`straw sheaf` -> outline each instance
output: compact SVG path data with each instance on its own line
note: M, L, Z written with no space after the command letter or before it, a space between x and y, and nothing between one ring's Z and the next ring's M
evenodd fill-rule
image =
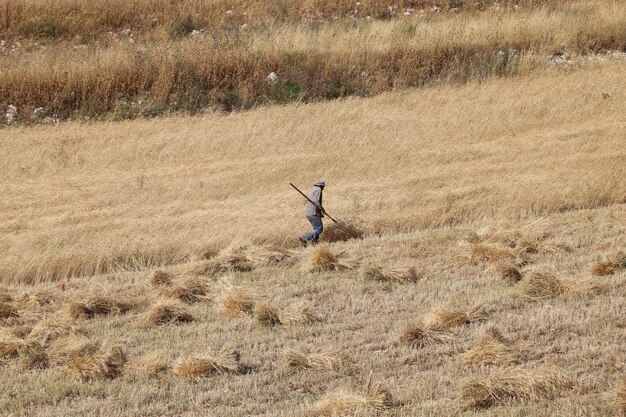
M171 362L165 351L161 350L150 352L137 359L130 364L130 367L148 376L152 376L168 370L171 366Z
M172 287L159 287L159 293L166 298L178 300L187 304L191 304L206 300L210 297L211 291L211 287L209 283L197 277L188 277L179 285Z
M148 328L162 325L184 323L194 321L193 315L188 311L184 305L175 302L161 301L155 305L138 321L137 326L139 328Z
M470 245L470 250L468 256L471 262L475 263L488 262L494 263L498 262L507 261L514 262L517 256L512 249L483 243L477 243Z
M516 288L517 292L526 297L532 299L544 299L553 298L568 293L585 293L596 294L601 293L604 289L602 285L592 280L564 280L554 274L549 272L533 271L526 276L517 284Z
M500 277L503 281L510 285L513 285L519 282L523 277L522 273L519 270L514 264L508 263L502 263L497 266L497 270Z
M89 356L94 356L98 350L98 346L89 339L83 336L77 335L70 335L64 338L59 339L52 343L52 344L48 350L48 354L52 362L59 364L66 364L78 358Z
M363 222L356 220L351 221L340 221L331 224L325 228L321 236L323 241L330 242L347 241L353 239L362 239L364 235L364 230L356 225Z
M284 354L285 360L290 367L300 369L335 371L347 364L351 364L352 360L343 352L336 350L332 350L315 353L305 354L292 349L287 349Z
M111 378L115 378L121 375L124 366L127 361L126 353L119 347L112 347L100 351L94 354L88 354L77 357L65 364L70 373L82 380Z
M284 309L280 309L266 302L258 303L255 308L254 314L256 318L260 323L270 325L304 325L313 323L320 320L319 318L315 313L310 303L305 301L301 301L293 304Z
M420 276L414 267L401 268L385 269L380 266L370 264L362 268L361 275L365 280L371 280L403 283L410 282L419 282Z
M18 353L19 355L19 366L23 369L43 369L48 367L49 363L49 357L44 346L37 343L29 343L19 349Z
M476 305L466 311L455 309L448 309L442 308L436 309L433 313L433 322L435 327L451 328L454 327L468 324L486 319L486 313L484 310L482 305Z
M240 357L238 352L234 350L223 349L215 355L207 354L197 355L179 359L174 365L172 369L173 373L179 377L185 379L194 379L208 377L216 374L231 373L235 373L239 371L239 363Z
M414 347L422 348L428 346L445 343L454 339L453 335L444 327L431 324L427 325L420 323L414 323L406 326L400 336L400 340L404 343Z
M572 383L560 370L553 368L538 368L530 370L519 368L508 368L492 374L482 381L477 380L466 382L462 387L462 396L468 408L483 408L495 405L533 401L543 398L554 398L566 389L572 387Z
M23 293L18 297L16 299L16 306L21 310L34 310L39 309L47 305L54 303L56 299L56 297L52 290L46 289L48 290L41 290L30 293Z
M66 337L76 332L77 330L72 324L60 319L50 319L44 319L33 326L27 337L30 340L36 341L42 344L47 344L59 338Z
M603 276L610 275L615 273L621 269L626 269L626 252L620 251L608 259L604 261L599 261L593 264L591 268L591 274L598 276Z
M214 276L221 273L234 272L248 272L254 270L254 266L242 248L234 248L229 248L213 258L205 261L199 262L187 268L185 272L193 275L202 276Z
M393 400L390 393L379 385L372 383L371 378L367 382L363 392L357 393L345 390L340 390L326 394L326 395L313 405L310 414L317 416L325 416L348 415L361 411L381 411L393 406Z
M19 349L25 347L28 343L23 339L15 337L7 337L0 340L0 360L8 358L18 357Z
M507 365L519 363L522 357L519 351L507 340L503 337L497 329L489 327L484 330L482 335L477 345L463 354L462 359L463 363L470 364L493 365Z
M174 276L170 273L165 271L157 270L151 275L150 282L151 286L155 288L170 287L173 285Z
M74 319L91 319L97 316L103 315L120 314L129 311L134 305L134 303L122 301L118 301L108 296L92 296L83 302L75 302L70 304L68 308L69 316Z
M327 248L325 247L317 247L311 253L306 269L311 272L328 271L335 271L350 270L355 268L355 264L353 263L342 261Z
M216 298L216 303L219 313L229 318L236 318L241 317L246 314L251 314L254 312L255 306L259 298L258 294L254 291L248 288L229 285L220 292Z

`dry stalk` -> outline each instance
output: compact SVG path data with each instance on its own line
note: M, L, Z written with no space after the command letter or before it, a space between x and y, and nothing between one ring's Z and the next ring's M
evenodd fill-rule
M139 321L136 326L139 328L146 328L163 325L170 324L186 323L194 320L193 315L182 305L174 302L162 301L153 306Z
M339 260L338 257L331 253L329 249L325 247L319 246L313 250L308 261L307 270L311 272L326 271L338 271L354 269L355 267L352 263L344 262Z
M414 267L387 269L385 269L380 266L370 264L364 267L361 271L362 277L367 280L394 282L402 283L419 281L420 277L418 273Z
M365 386L363 393L356 393L345 390L340 390L327 394L312 406L311 412L313 415L322 416L350 415L362 410L368 410L379 411L393 406L393 401L390 393L379 385L372 383L371 375Z
M161 350L157 350L146 354L131 363L132 368L146 375L151 376L166 371L170 368L171 362L165 351Z
M126 353L119 347L111 347L113 348L104 349L94 354L86 354L75 358L66 363L66 366L70 372L81 380L110 378L115 378L121 375L124 366L127 360Z
M483 320L486 318L486 314L482 306L483 305L477 305L466 311L460 310L450 310L443 308L436 309L433 313L435 318L435 326L446 328L450 328L471 323L477 321Z
M103 315L118 314L126 312L131 309L134 305L133 303L116 300L109 296L92 296L83 302L75 302L70 304L68 308L69 316L74 319L91 319L97 316Z
M215 374L230 373L238 372L239 368L239 363L240 357L238 352L233 350L223 349L215 355L207 354L198 355L179 359L174 365L172 369L173 373L181 378L188 379L193 379L207 377Z
M572 386L571 381L563 375L560 370L552 368L538 368L530 370L519 368L508 368L492 374L483 381L470 381L465 383L462 388L462 396L467 402L467 408L483 408L498 404L506 404L510 402L525 402L537 400L543 398L554 398L562 391Z
M401 341L409 345L420 348L443 343L453 340L452 334L448 332L446 328L440 326L430 325L425 325L421 323L414 323L406 326L400 337Z
M337 350L324 351L316 353L305 354L291 349L287 349L284 354L285 360L290 367L301 369L322 370L331 371L339 369L342 365L352 362L348 356Z
M270 304L265 302L257 304L254 313L256 318L260 323L270 325L304 325L313 323L319 320L312 307L309 302L304 301L293 304L282 310Z

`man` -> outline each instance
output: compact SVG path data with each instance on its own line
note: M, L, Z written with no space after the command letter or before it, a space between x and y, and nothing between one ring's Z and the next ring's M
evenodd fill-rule
M323 226L322 219L324 216L325 211L322 205L322 196L325 185L324 180L318 180L314 185L308 197L313 203L307 201L306 210L306 215L313 228L313 231L299 238L300 241L305 248L308 241L311 241L313 246L317 245L319 239L319 235L323 232Z

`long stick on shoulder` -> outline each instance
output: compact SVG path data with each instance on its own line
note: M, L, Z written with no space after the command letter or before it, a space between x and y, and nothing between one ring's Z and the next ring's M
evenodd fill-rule
M309 197L296 187L293 183L288 183L307 200L312 204L315 206L317 206L317 204L310 199L309 198ZM324 210L324 214L330 218L333 222L337 223L337 220L336 220L332 217Z

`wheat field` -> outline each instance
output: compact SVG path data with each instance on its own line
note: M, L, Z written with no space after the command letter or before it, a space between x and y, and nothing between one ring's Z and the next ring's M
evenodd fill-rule
M262 107L245 112L105 122L69 122L51 126L18 126L0 129L0 364L0 414L10 416L126 415L131 416L290 416L294 415L419 416L616 416L626 412L623 379L626 375L623 351L626 304L626 65L619 54L583 57L571 65L547 65L522 74L384 93L374 97ZM318 177L327 181L323 204L331 214L359 232L348 241L327 222L321 248L301 248L296 238L308 229L302 199L288 186L291 181L307 190Z

